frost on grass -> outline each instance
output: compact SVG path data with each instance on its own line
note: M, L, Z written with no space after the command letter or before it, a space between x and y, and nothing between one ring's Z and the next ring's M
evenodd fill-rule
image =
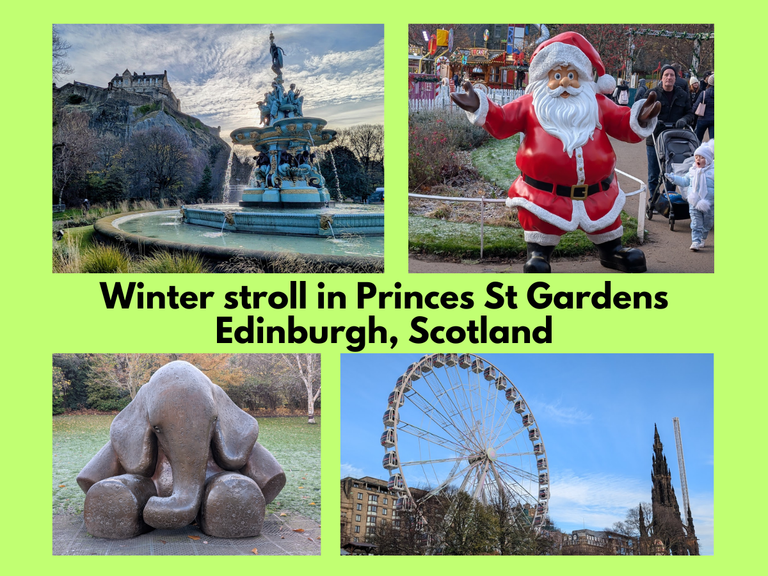
M272 418L259 418L259 442L271 452L284 468L287 478L286 486L273 503L268 506L267 513L291 511L320 522L321 501L320 444L321 432L320 417L316 416L316 425L308 425L306 417ZM109 439L109 427L115 416L90 415L64 416L53 417L53 514L80 514L83 510L85 495L76 483L77 474Z
M472 152L472 164L484 179L506 190L520 174L515 161L520 141L517 135L504 140L490 139L480 147Z

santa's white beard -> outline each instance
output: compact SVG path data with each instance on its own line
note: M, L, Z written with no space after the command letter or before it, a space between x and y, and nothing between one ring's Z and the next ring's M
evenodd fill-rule
M551 90L547 85L547 79L538 81L532 82L527 89L527 93L532 93L534 110L541 126L546 132L562 141L564 145L563 150L571 157L575 149L585 144L592 136L595 129L600 127L599 120L599 110L596 97L596 83L580 81L580 89L568 88L569 98L564 98L559 95L565 90L561 88Z

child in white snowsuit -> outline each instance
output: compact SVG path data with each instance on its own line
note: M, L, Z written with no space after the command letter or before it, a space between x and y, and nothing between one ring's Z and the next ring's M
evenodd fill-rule
M664 175L669 181L684 188L682 192L689 204L691 221L692 238L691 251L697 251L704 248L707 237L714 224L714 140L710 140L696 149L694 156L695 162L686 175L678 176L672 173Z

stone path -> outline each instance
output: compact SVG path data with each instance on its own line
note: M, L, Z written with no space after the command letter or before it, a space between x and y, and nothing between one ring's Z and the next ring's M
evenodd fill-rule
M319 555L321 547L320 538L320 523L295 513L287 512L285 516L274 514L267 517L261 535L255 538L233 539L214 538L206 535L194 524L179 530L156 530L132 539L122 540L113 540L93 537L86 532L82 515L53 515L53 555L254 555L255 548L258 555Z

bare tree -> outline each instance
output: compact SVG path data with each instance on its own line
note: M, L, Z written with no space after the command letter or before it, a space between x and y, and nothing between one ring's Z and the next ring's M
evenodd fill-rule
M59 80L63 77L74 72L74 68L65 60L71 45L62 38L57 30L56 25L53 25L52 30L52 75L54 81Z
M306 388L307 396L307 402L308 424L315 424L314 411L314 405L320 394L321 389L320 358L320 354L283 354L282 356L285 362L290 368L296 372Z
M54 193L58 193L58 203L61 204L65 188L74 180L84 175L96 158L95 134L89 127L89 118L87 114L80 112L65 113L61 112L54 117L53 138L53 167L52 172Z
M194 172L193 153L189 143L185 137L171 129L163 127L157 126L134 133L130 141L129 148L134 175L149 188L149 194L150 200L155 193L158 199L162 199L166 196L174 193L179 194L184 186L189 183Z
M147 382L153 372L166 362L162 354L105 354L94 356L91 371L91 381L101 385L127 391L133 399L141 386Z

